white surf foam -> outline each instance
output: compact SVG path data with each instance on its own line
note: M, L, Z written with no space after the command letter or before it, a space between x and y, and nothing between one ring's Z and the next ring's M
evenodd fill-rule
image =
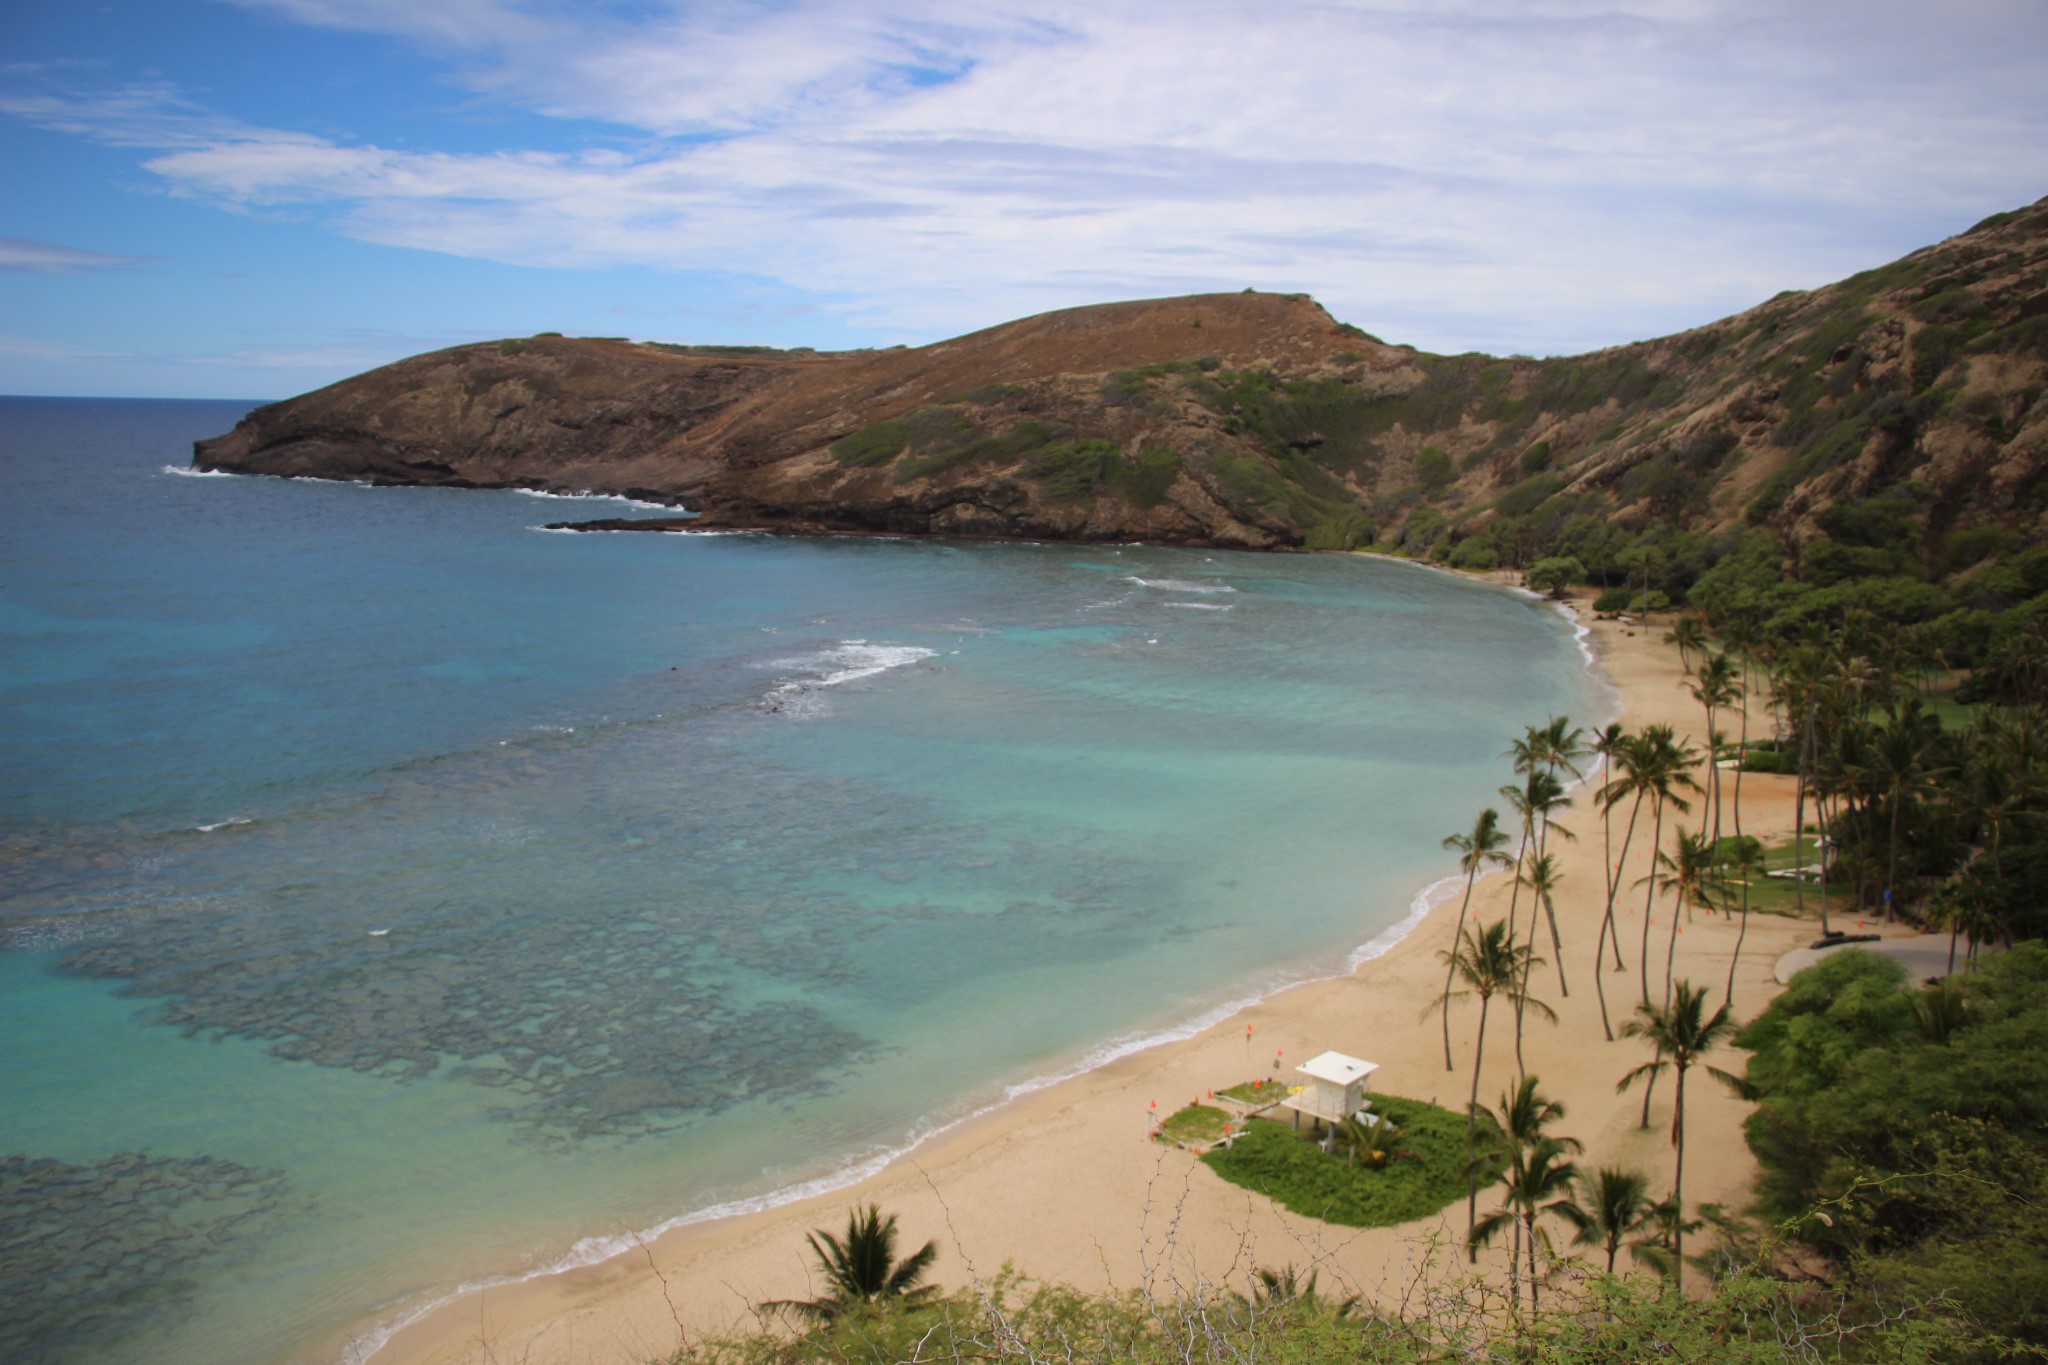
M204 470L187 466L167 465L162 467L162 473L181 477L202 478L235 478L240 476L229 471L219 470Z
M1223 604L1192 602L1169 602L1162 605L1168 608L1175 609L1220 612L1228 612L1234 610L1234 604Z
M1171 578L1151 579L1135 576L1127 576L1128 580L1145 587L1168 591L1208 595L1214 594L1234 593L1238 590L1230 585Z
M764 666L772 668L810 670L809 676L786 679L772 687L764 698L764 709L801 714L815 713L816 705L812 695L822 690L889 672L935 656L936 651L918 646L875 644L863 639L849 639L815 654L774 661Z
M253 819L249 817L234 816L215 823L194 826L195 832L210 833L225 828L246 825L253 823Z
M609 503L626 506L671 511L681 510L669 504L632 498L625 495L582 491L565 493L525 488L513 488L508 491L524 496L549 500Z

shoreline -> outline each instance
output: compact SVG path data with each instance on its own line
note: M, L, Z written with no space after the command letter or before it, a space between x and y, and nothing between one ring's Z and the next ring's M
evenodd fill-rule
M1455 1208L1399 1229L1331 1228L1287 1215L1210 1176L1189 1154L1145 1141L1153 1100L1214 1089L1266 1068L1268 1040L1300 1059L1331 1046L1380 1060L1385 1090L1461 1106L1467 1069L1443 1073L1436 1025L1416 1018L1442 986L1435 951L1450 939L1448 907L1462 900L1463 879L1454 874L1421 888L1404 917L1350 952L1341 971L1227 1002L1151 1036L1109 1041L1073 1065L1007 1087L1001 1099L843 1170L766 1195L681 1215L646 1233L602 1240L610 1255L467 1286L347 1338L345 1360L449 1364L517 1350L528 1360L648 1360L673 1350L681 1337L753 1326L752 1302L809 1293L803 1232L839 1221L847 1204L872 1200L901 1215L909 1243L944 1232L935 1280L949 1287L981 1278L998 1263L1085 1289L1150 1284L1158 1275L1248 1274L1247 1245L1278 1242L1287 1248L1257 1264L1307 1259L1353 1292L1372 1286L1415 1237L1462 1233ZM1586 1069L1585 1054L1612 1056L1612 1076L1636 1062L1640 1044L1602 1043L1583 989L1568 1000L1540 991L1565 1020L1528 1038L1532 1070L1573 1103L1567 1130L1586 1139L1590 1164L1625 1158L1662 1179L1655 1121L1647 1134L1615 1119L1635 1101L1598 1103L1598 1086L1551 1079ZM1673 652L1644 632L1558 604L1619 716L1633 727L1665 719L1685 734L1698 730ZM1564 847L1568 878L1557 914L1576 929L1566 944L1567 966L1582 976L1595 927L1604 901L1598 856L1588 860L1589 809L1574 805L1580 843ZM1736 1013L1745 1019L1777 989L1768 969L1805 922L1753 919ZM1691 1186L1701 1200L1744 1198L1753 1167L1737 1136L1734 1158L1701 1158L1702 1122L1690 1123ZM1750 832L1789 832L1789 809L1759 820L1766 787L1790 782L1749 775L1743 801ZM1157 1183L1171 1177L1177 1205L1171 1233L1145 1232ZM1476 885L1472 914L1494 917L1508 900L1509 879L1487 876ZM1718 921L1700 920L1692 941L1711 955ZM1508 576L1441 572L1521 592ZM1486 1050L1492 1083L1509 1074L1495 1045ZM1644 863L1639 840L1624 871L1626 888ZM1588 1132L1576 1115L1604 1119L1607 1137ZM1469 1034L1471 1021L1453 1006L1453 1034Z

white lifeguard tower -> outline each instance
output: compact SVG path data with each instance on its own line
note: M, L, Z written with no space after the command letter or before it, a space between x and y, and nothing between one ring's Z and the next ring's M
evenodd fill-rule
M1296 1073L1308 1079L1302 1089L1280 1102L1296 1112L1295 1127L1299 1128L1302 1114L1333 1126L1350 1117L1363 1117L1371 1110L1366 1097L1376 1064L1333 1051L1327 1051L1296 1068Z

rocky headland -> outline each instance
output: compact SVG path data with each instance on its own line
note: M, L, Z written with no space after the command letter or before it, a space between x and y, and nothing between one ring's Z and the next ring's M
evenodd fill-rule
M1700 530L1770 527L1795 555L1836 503L1898 494L1934 554L1953 530L1992 525L2032 538L2048 497L2048 199L1892 263L1814 292L1789 292L1736 316L1679 335L1564 359L1439 356L1387 343L1333 319L1307 295L1220 293L1055 311L921 348L828 353L539 336L462 346L409 359L253 412L230 433L195 445L199 469L410 484L620 493L685 509L695 517L579 525L1140 541L1262 549L1379 547L1444 558L1468 540L1500 563L1527 563L1588 517L1627 533L1663 522Z

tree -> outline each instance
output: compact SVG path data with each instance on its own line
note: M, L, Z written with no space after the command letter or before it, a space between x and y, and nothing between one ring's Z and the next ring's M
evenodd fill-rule
M1641 1037L1652 1043L1656 1058L1628 1072L1616 1088L1623 1093L1638 1079L1651 1079L1668 1064L1675 1073L1672 1142L1676 1153L1672 1201L1678 1212L1673 1234L1673 1248L1677 1266L1683 1265L1683 1197L1685 1083L1688 1071L1705 1053L1732 1037L1736 1029L1725 1003L1710 1017L1704 1017L1705 990L1682 980L1675 983L1671 999L1661 1008L1645 1002L1638 1006L1637 1017L1624 1025L1624 1036ZM1709 1067L1713 1074L1740 1086L1740 1080Z
M1335 1138L1346 1150L1350 1161L1373 1170L1383 1170L1392 1160L1412 1154L1394 1143L1399 1131L1385 1115L1349 1115L1339 1120L1335 1127Z
M1874 748L1874 776L1889 805L1889 852L1884 904L1887 920L1895 915L1901 818L1905 804L1927 792L1935 775L1944 770L1940 756L1944 732L1937 718L1923 710L1917 697L1910 697L1893 710L1886 725L1879 730Z
M1466 928L1456 950L1440 955L1450 964L1454 976L1467 984L1446 994L1428 1008L1447 1008L1451 999L1477 995L1481 1008L1474 1055L1474 1069L1468 1105L1468 1159L1473 1153L1476 1137L1477 1099L1483 1062L1484 1037L1491 999L1498 995L1517 1001L1525 994L1522 986L1533 950L1516 944L1509 936L1507 921L1501 920L1481 928L1476 925ZM1468 1168L1468 1236L1476 1220L1477 1167ZM1527 1004L1554 1020L1556 1015L1544 1003L1530 998Z
M1556 556L1537 559L1525 573L1525 582L1532 589L1560 599L1568 587L1587 578L1585 565L1575 557Z
M1442 841L1443 847L1456 849L1460 852L1459 868L1468 876L1454 934L1454 945L1462 940L1476 876L1489 863L1497 867L1509 866L1510 859L1501 852L1509 838L1500 828L1498 812L1490 807L1482 810L1470 834L1452 834ZM1446 1071L1454 1071L1447 1009L1443 1013L1443 1036ZM1456 965L1448 965L1442 998L1448 999L1454 980Z
M1261 1266L1254 1271L1252 1304L1257 1307L1271 1308L1292 1307L1346 1322L1361 1320L1364 1315L1361 1297L1355 1294L1334 1301L1321 1298L1317 1286L1319 1271L1312 1269L1304 1276L1290 1263L1279 1270Z
M1554 911L1554 895L1562 878L1557 866L1557 855L1546 853L1531 857L1519 874L1548 921L1558 971L1561 998L1569 998L1562 958L1561 942ZM1532 940L1534 935L1532 918Z
M1669 1001L1676 939L1681 917L1696 905L1708 905L1706 887L1716 868L1716 850L1704 832L1692 833L1681 826L1677 829L1675 845L1670 851L1658 853L1653 876L1658 888L1674 893L1673 912L1668 936L1664 998Z
M1467 1240L1473 1249L1492 1240L1504 1228L1512 1228L1515 1242L1511 1251L1511 1295L1520 1298L1515 1284L1523 1255L1527 1258L1532 1310L1538 1305L1538 1249L1549 1244L1536 1223L1541 1214L1552 1211L1566 1217L1575 1166L1562 1158L1583 1149L1576 1139L1554 1136L1546 1130L1565 1114L1562 1104L1541 1096L1535 1076L1524 1076L1512 1093L1503 1096L1498 1111L1475 1110L1472 1116L1486 1135L1472 1159L1475 1165L1504 1165L1506 1187L1502 1209L1473 1225Z
M1651 802L1653 816L1652 851L1660 849L1663 812L1668 805L1685 814L1691 806L1679 793L1685 791L1698 792L1701 788L1689 772L1697 756L1689 743L1679 741L1670 725L1651 725L1643 731L1630 768L1630 780ZM1646 893L1639 965L1641 1002L1648 1002L1647 954L1656 885L1653 877Z
M1751 882L1765 867L1763 846L1758 839L1739 833L1739 817L1737 835L1717 852L1722 869L1734 872L1741 884L1740 926L1737 940L1732 953L1724 1003L1732 1004L1732 992L1747 931Z
M1613 1274L1619 1249L1626 1239L1645 1228L1655 1217L1654 1206L1648 1196L1648 1178L1640 1172L1605 1166L1594 1172L1578 1173L1579 1197L1557 1211L1577 1228L1576 1245L1599 1245L1605 1252L1607 1273Z
M1715 719L1717 711L1736 704L1742 696L1734 662L1725 654L1710 654L1702 661L1694 682L1688 690L1704 707L1709 762L1707 795L1712 819L1702 821L1714 842L1720 838L1721 787L1718 763L1720 745L1716 738Z
M806 1236L827 1285L827 1293L817 1299L772 1301L761 1306L768 1308L785 1308L826 1323L849 1311L865 1305L918 1301L937 1293L936 1286L919 1284L939 1253L936 1241L930 1241L903 1261L896 1261L897 1219L893 1214L883 1217L875 1204L852 1210L843 1239L819 1228Z
M1705 651L1707 639L1703 620L1697 613L1687 612L1676 619L1671 630L1664 637L1665 642L1676 646L1680 653L1683 672L1689 677L1692 672L1691 654Z

